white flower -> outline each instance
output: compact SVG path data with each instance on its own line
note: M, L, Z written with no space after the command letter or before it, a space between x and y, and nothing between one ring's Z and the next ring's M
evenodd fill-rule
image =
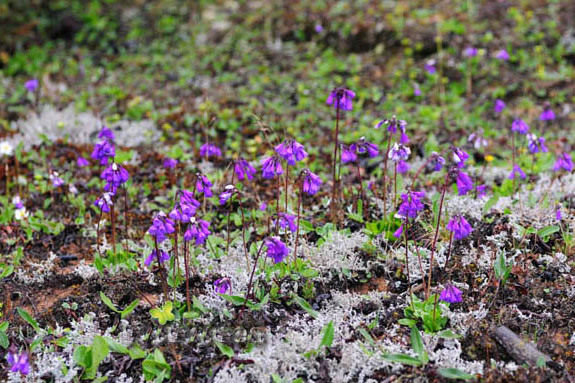
M4 155L11 156L13 153L13 148L12 144L7 141L4 141L0 143L0 155Z
M15 219L19 221L24 219L28 217L29 213L27 211L25 207L23 207L23 208L15 210Z

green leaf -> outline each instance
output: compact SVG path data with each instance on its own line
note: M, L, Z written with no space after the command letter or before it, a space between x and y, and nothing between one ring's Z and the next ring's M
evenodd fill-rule
M7 277L12 274L14 270L14 266L13 265L9 265L9 266L3 268L1 273L0 274L0 279L6 278Z
M136 299L128 306L123 310L119 313L121 314L121 319L123 319L126 317L131 313L132 313L139 303L140 302L139 299Z
M333 321L330 321L322 330L322 335L323 333L322 339L320 343L320 347L331 347L332 344L334 339L334 326Z
M91 357L91 348L87 346L83 345L79 345L74 351L73 358L76 363L80 366L84 368L89 368L91 365L92 360Z
M414 366L421 366L422 362L418 359L405 354L385 354L387 355L383 355L383 359L389 362L399 363Z
M9 322L7 321L5 321L0 324L0 332L6 332L6 330L7 330L9 326Z
M7 336L4 332L0 332L0 346L6 349L9 347L9 340Z
M404 318L403 318L398 321L399 324L404 325L410 327L412 327L416 325L417 323L417 321L412 319Z
M424 364L428 362L429 360L428 354L425 349L419 330L415 326L411 328L410 336L412 347L418 356L419 360Z
M457 339L462 338L462 335L455 333L451 330L449 328L438 333L437 335L442 338L447 339Z
M359 330L358 330L370 345L375 345L375 342L373 338L368 331L363 328L359 328Z
M296 295L294 295L294 299L297 304L309 314L312 318L317 319L319 313L313 309L309 303L304 299Z
M244 304L245 300L245 298L240 296L230 295L224 294L220 294L220 296L229 302L235 305L236 306L240 306Z
M104 337L98 335L94 337L94 341L91 350L91 366L86 369L85 378L88 379L94 379L96 375L99 364L102 362L109 353L108 345Z
M214 342L222 354L223 354L229 358L232 358L234 355L235 354L233 349L229 346L220 342L215 340Z
M476 376L471 374L466 373L456 368L440 368L436 371L443 377L450 379L457 379L468 380L476 378Z
M120 313L120 310L118 310L111 300L111 299L106 296L102 291L100 291L100 295L101 299L105 305L113 311L117 313Z
M171 301L167 301L162 307L163 308L155 308L150 310L150 313L152 317L158 319L158 320L161 325L165 325L168 321L171 321L175 319L175 315L172 312L172 310L173 306Z
M19 307L17 307L17 311L20 316L29 324L33 327L36 332L39 333L41 332L41 329L38 324L36 320L25 310Z
M193 307L202 313L206 313L208 311L203 305L199 299L195 296L192 299Z
M107 343L109 347L111 352L115 352L123 354L129 354L129 351L127 347L109 337L104 337L104 338Z
M554 225L550 226L548 226L539 230L537 233L539 237L545 238L559 231L560 229L558 226Z
M499 195L498 194L494 194L485 204L483 209L484 213L488 213L493 206L497 203L499 199Z
M140 348L140 346L136 344L131 348L129 350L129 355L132 359L136 360L138 359L142 359L146 357L146 352Z

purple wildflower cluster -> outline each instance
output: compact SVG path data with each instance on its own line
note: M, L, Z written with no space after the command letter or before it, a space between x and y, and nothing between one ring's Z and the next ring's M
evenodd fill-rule
M352 111L352 100L355 96L355 92L344 88L338 87L331 91L326 101L326 105L332 105L336 109L348 111Z
M473 230L473 229L463 216L459 215L455 215L447 224L446 229L450 231L454 234L454 239L457 240L462 239L468 236Z

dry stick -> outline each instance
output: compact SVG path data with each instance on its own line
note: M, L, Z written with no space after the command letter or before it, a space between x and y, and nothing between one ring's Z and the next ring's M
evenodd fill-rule
M361 173L359 160L358 158L357 165L357 169L359 182L360 188L360 198L362 202L363 205L364 203L364 194L363 190Z
M289 164L286 164L285 181L285 211L287 214L288 210L288 193L289 187L288 183L289 175Z
M279 231L279 223L280 203L280 198L281 180L281 176L278 175L278 186L277 191L276 210L276 215L275 234L277 235Z
M513 176L512 183L512 197L516 196L515 195L515 180L517 175L515 173L515 131L513 131L512 134L512 167L513 165L512 172Z
M114 206L113 202L112 202L110 214L111 215L112 235L112 241L113 251L114 257L116 254L116 247L115 228L115 217Z
M19 180L19 166L18 155L16 154L14 155L15 165L15 180L18 190L19 197L20 196L22 196L21 190L21 186Z
M189 285L189 275L188 254L188 246L187 241L184 240L184 246L183 248L184 256L186 283L185 281L186 291L186 296L187 308L189 312L191 308L190 292Z
M251 272L245 299L240 312L240 316L241 316L245 309L250 293L252 285L254 273L261 254L261 251L265 242L263 240L258 250L254 264L254 265Z
M408 220L410 219L406 218L405 223L406 226L404 232L405 243L405 247L406 267L407 271L408 289L412 308L414 308L413 303L410 278L409 261L408 254L408 242L407 233L409 229Z
M100 209L100 213L97 224L96 237L97 237L96 240L97 250L99 254L100 257L102 257L102 254L100 249L99 238L99 229L101 218L103 213L102 209Z
M226 253L230 252L229 251L230 239L230 223L231 207L231 203L230 203L228 208L227 221L227 238ZM232 172L231 185L234 185L235 175L235 173L232 167Z
M296 240L295 240L294 261L294 268L296 267L298 255L297 251L298 249L299 234L300 224L300 218L301 208L303 193L303 183L300 179L300 184L298 200L297 219Z
M178 238L179 226L179 222L177 221L174 234L174 259L172 273L173 271L173 279L174 285L172 291L173 295L175 293L177 286L177 275L176 271L180 272L179 271L178 252Z
M241 195L238 190L238 195L239 205L241 213L242 223L242 234L243 246L247 264L247 270L250 267L249 256L247 249L246 239L245 230L245 221L243 208L241 200Z
M449 171L447 171L445 180L441 196L439 208L436 228L432 245L431 252L430 262L428 275L428 279L427 292L429 293L431 287L432 273L435 250L441 219L441 213L448 182L449 178Z
M128 242L127 244L128 238L128 228L127 209L127 190L124 186L124 243L125 251L129 250L128 249Z
M450 237L448 248L448 252L445 263L444 267L444 271L446 271L447 270L448 262L450 258L452 246L454 232L451 232Z
M387 176L387 172L388 158L390 149L391 135L389 131L387 131L387 146L386 153L384 158L383 173L383 199L384 213L384 217L387 217L387 186L386 182Z
M154 239L155 246L156 252L156 257L162 277L162 285L164 292L165 299L169 299L168 290L167 288L166 273L162 263L160 259L160 251L158 247L157 239L155 237Z
M397 194L397 163L394 163L394 194L393 198L394 210L398 209L397 208L396 200Z
M339 96L336 96L336 121L335 140L333 159L333 176L332 199L331 206L333 218L335 217L337 186L336 174L337 156L338 149L339 143L338 144L339 124L339 119L340 115L339 108Z

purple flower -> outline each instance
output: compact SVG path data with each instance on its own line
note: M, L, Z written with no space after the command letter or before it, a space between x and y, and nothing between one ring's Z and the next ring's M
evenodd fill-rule
M225 277L226 278L221 278L216 280L213 284L214 288L214 291L219 294L227 294L231 289L231 281L229 278Z
M114 141L115 137L112 131L105 125L103 125L101 130L98 135L98 138L102 139L106 139L112 141Z
M208 143L204 143L200 148L200 156L208 158L213 156L217 157L221 157L222 153L220 149L215 145Z
M354 162L357 161L357 155L355 151L356 150L352 150L351 146L349 146L341 144L340 146L341 154L341 159L342 163Z
M180 198L180 202L177 203L169 214L169 218L175 221L187 222L195 215L197 210L200 205L198 201L192 198L188 199L189 198L184 199L183 194Z
M453 157L452 157L455 164L460 168L466 167L465 166L465 162L469 157L468 153L461 149L454 146L453 151Z
M540 121L551 121L556 119L555 113L554 113L549 104L546 104L544 107L542 112L539 117Z
M260 205L259 210L261 211L265 211L267 207L267 206L266 202L262 202Z
M198 219L198 221L195 217L191 217L189 223L188 229L184 232L184 240L187 241L195 240L196 245L204 244L206 239L211 234L208 228L210 225L210 223L204 220Z
M561 204L557 204L555 209L556 211L556 219L557 221L561 221L562 219L561 208Z
M249 162L242 158L239 158L234 164L234 170L238 180L243 181L246 177L248 180L252 180L256 172L256 171L253 166L250 165Z
M404 226L405 220L400 226L393 234L394 237L398 239L402 237L401 236L403 232L404 228Z
M525 134L528 132L529 128L529 126L524 121L520 119L513 120L511 130L517 132L521 134Z
M127 182L129 178L129 174L126 169L114 162L114 163L104 170L101 175L100 178L108 182L107 183L104 188L105 191L110 191L115 192L118 187Z
M458 195L460 196L465 195L470 191L473 189L473 183L470 177L465 173L461 171L458 171L457 180L456 178L456 183L458 190Z
M283 261L289 254L289 250L285 244L277 237L270 237L265 240L265 244L267 248L267 256L273 259L276 264Z
M464 55L467 57L474 57L476 56L478 52L477 48L473 47L467 47L464 51Z
M283 174L283 169L280 161L278 156L274 155L274 156L267 158L261 160L262 166L262 174L263 178L268 179L274 179L275 175L279 175Z
M431 75L436 73L435 63L436 63L434 59L430 59L432 60L429 60L425 63L424 68L427 72L427 73Z
M213 195L211 188L213 186L209 179L204 175L200 173L196 173L196 190L198 194L199 194L203 193L205 197L212 197Z
M408 218L416 218L419 212L423 210L424 206L421 200L425 195L425 192L420 192L410 191L401 195L402 202L398 210L398 214L403 217Z
M512 169L512 170L508 176L508 180L509 179L513 180L518 174L521 179L525 179L526 178L526 174L524 172L520 167L518 164L515 164Z
M510 57L506 50L502 49L498 51L495 56L496 59L504 61L508 61Z
M145 265L149 267L152 263L153 261L157 261L161 264L170 259L170 255L164 251L153 250L149 256L144 261Z
M165 158L163 162L163 164L164 168L171 169L176 167L178 163L178 160L171 158Z
M290 165L294 166L298 162L302 160L308 156L308 154L305 150L303 145L292 139L288 139L275 147L275 151Z
M555 171L559 171L563 169L568 172L569 172L573 170L573 163L571 157L569 153L563 153L559 155L558 155L555 164L554 162L553 170Z
M338 87L331 91L326 101L326 105L333 105L334 108L347 111L352 111L352 100L355 96L355 93L353 91L340 87Z
M420 90L419 84L415 83L413 85L413 95L416 96L420 96L422 93L421 88Z
M19 195L17 195L12 198L12 202L15 208L17 209L21 209L25 206L24 205Z
M504 101L499 99L497 99L495 100L494 109L495 113L500 113L505 109L506 105Z
M531 133L528 133L526 137L527 137L528 141L528 150L533 154L540 152L548 152L548 150L546 146L545 145L545 139L544 137L540 137L538 138L535 134Z
M83 157L78 157L77 160L77 166L82 167L89 166L89 161Z
M477 133L471 133L468 138L468 142L473 142L473 147L478 150L483 147L484 147L488 146L488 142L484 137Z
M397 162L397 172L401 174L404 174L408 172L410 168L410 165L406 162L402 160L401 160Z
M388 158L395 162L400 162L398 161L404 160L404 161L408 159L411 152L409 148L401 144L395 143L394 143L393 147L389 150Z
M433 166L433 171L441 171L441 170L445 163L445 159L437 153L433 152L431 156L430 162Z
M323 30L323 26L320 24L316 24L314 28L316 32L317 33L321 33Z
M459 289L454 286L450 284L448 284L442 291L440 295L440 300L441 300L448 303L455 303L462 302L462 293Z
M11 367L10 368L10 372L19 372L24 375L29 374L30 370L30 365L28 359L28 355L25 351L20 354L8 351L6 358Z
M304 192L310 195L313 195L317 193L322 183L322 181L320 177L313 173L309 169L303 170L303 192Z
M49 176L49 178L52 182L53 187L57 188L65 184L64 180L60 177L59 178L59 173L55 171L52 171Z
M477 197L480 198L481 198L487 195L487 185L478 185L476 189Z
M39 81L36 79L30 79L24 85L28 92L35 92L37 89L39 85Z
M96 144L92 153L90 157L99 161L100 161L100 165L106 165L108 162L108 158L115 156L115 150L114 145L110 140L104 139Z
M236 191L236 188L232 185L227 185L224 189L224 190L219 196L220 205L225 205L227 202L233 195Z
M454 234L454 239L457 240L462 239L468 236L473 230L470 224L466 221L464 217L460 215L455 215L447 224L446 228Z
M180 193L180 203L194 205L196 208L200 206L200 203L194 198L194 194L191 192L187 190L181 190Z
M166 216L164 212L159 212L153 220L152 226L148 229L148 233L155 238L157 242L162 242L166 239L168 235L175 232L175 225L174 221Z
M114 193L106 192L105 192L94 202L94 206L98 207L101 211L106 213L110 212L110 208L113 204L113 199Z
M351 150L357 153L358 154L362 154L367 153L370 158L376 157L379 153L377 146L376 144L370 143L365 140L365 137L363 137L355 143L351 145L350 144L349 150Z
M407 122L403 120L397 120L395 115L390 119L385 119L380 121L376 124L375 129L379 129L383 125L387 126L387 130L392 133L395 134L399 128L400 132L404 132L407 125Z
M287 229L289 226L289 230L293 233L295 233L297 229L297 225L295 222L296 217L292 215L290 215L286 213L280 213L279 216L279 226L283 229ZM278 220L276 220L275 225L278 225Z

